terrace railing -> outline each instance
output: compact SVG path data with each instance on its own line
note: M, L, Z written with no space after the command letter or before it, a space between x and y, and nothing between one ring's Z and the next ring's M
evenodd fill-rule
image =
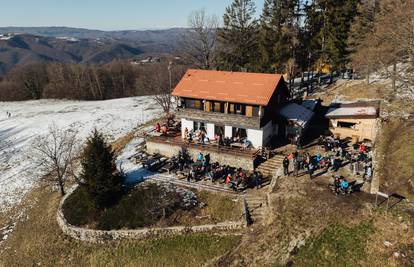
M215 144L208 143L202 144L193 142L189 142L181 138L181 136L170 137L162 136L148 136L147 141L159 143L168 144L176 146L186 147L190 147L198 149L202 148L204 150L220 153L228 154L245 157L249 157L254 159L257 155L257 149L244 149L232 147L222 146Z

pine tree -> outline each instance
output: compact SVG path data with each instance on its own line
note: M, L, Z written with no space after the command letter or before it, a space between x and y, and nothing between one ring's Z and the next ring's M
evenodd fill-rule
M259 44L260 59L258 63L258 69L263 72L273 72L274 68L275 56L273 50L275 42L277 39L277 32L273 18L273 0L265 0L264 6L260 20Z
M96 129L89 138L88 138L81 163L82 167L82 172L80 176L82 182L81 185L85 187L90 197L98 207L105 207L114 203L121 194L123 177L117 170L114 160L114 155L109 145L105 141L104 137Z
M335 1L334 9L331 13L330 23L333 31L328 39L328 51L331 61L331 63L334 69L339 69L345 67L349 60L348 39L349 33L351 26L353 20L357 13L357 5L360 0L346 0L342 5L338 5Z
M218 56L219 60L218 64L221 69L239 71L245 69L250 70L254 70L257 54L257 33L258 27L257 20L254 18L255 14L255 3L251 0L233 0L232 4L226 8L226 11L223 17L224 21L224 27L218 30L218 38L220 51Z
M260 27L259 48L261 59L259 63L261 71L270 72L279 72L277 73L289 72L288 69L289 62L295 61L295 51L298 47L299 19L299 0L266 0L264 6L260 21Z
M320 34L320 29L322 28L323 22L322 18L320 15L321 12L318 10L316 5L313 1L311 4L306 4L304 8L305 15L305 19L303 29L303 33L301 36L301 42L303 46L303 52L307 58L307 68L311 69L315 64L317 60L320 56L319 54L321 49Z
M357 12L357 7L359 0L346 0L342 1L330 0L315 0L311 5L307 7L307 18L306 25L309 29L308 32L310 50L315 56L319 68L322 63L329 64L334 69L339 69L344 67L349 60L348 41L349 31L353 20Z

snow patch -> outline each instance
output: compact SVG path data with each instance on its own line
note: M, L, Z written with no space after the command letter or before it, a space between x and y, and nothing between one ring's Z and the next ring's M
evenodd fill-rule
M131 131L137 126L157 117L161 114L161 110L151 97L146 96L102 101L78 101L56 100L42 100L18 102L0 102L0 213L8 210L21 201L27 192L31 190L42 174L36 171L36 167L30 157L35 138L47 134L49 126L53 123L59 128L69 130L77 130L80 138L84 140L91 132L95 128L103 132L111 141L124 135ZM7 116L8 112L12 115Z
M12 34L0 34L0 40L9 40L15 35Z
M72 37L67 37L64 36L60 37L56 37L57 39L64 40L70 42L78 42L79 40L78 38Z

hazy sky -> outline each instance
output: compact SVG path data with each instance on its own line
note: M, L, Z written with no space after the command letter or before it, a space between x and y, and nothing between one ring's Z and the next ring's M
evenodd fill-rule
M202 8L206 9L208 13L217 15L221 18L227 5L231 4L231 0L0 0L0 26L64 26L108 30L135 29L155 28L182 27L187 25L188 16L191 11ZM262 9L264 0L255 0L257 12L259 13Z

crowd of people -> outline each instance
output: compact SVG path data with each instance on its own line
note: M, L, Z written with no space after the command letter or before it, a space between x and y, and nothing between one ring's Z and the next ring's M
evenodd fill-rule
M176 122L173 116L168 116L165 123L161 125L159 122L156 123L154 131L158 133L161 133L161 136L168 136L170 132L176 133L179 129L179 123Z
M352 174L357 175L362 175L363 180L370 180L373 174L372 161L372 153L364 143L352 146L352 149L348 149L346 142L330 137L326 138L320 138L319 143L324 150L324 156L320 152L313 156L306 152L306 153L296 151L285 156L283 163L284 175L288 176L291 174L290 170L293 169L293 175L296 176L303 170L308 174L310 179L312 179L316 171L320 169L320 174L330 172L328 171L336 172L343 166L348 165ZM289 167L292 163L293 167Z
M213 139L211 141L204 129L190 130L186 127L184 129L184 139L191 143L193 141L200 144L213 143L219 145L217 146L222 146L229 147L236 143L241 145L242 148L252 148L252 144L246 137L242 138L239 134L233 137L225 137L224 138L222 134L215 134Z
M350 194L356 190L354 189L356 185L355 180L354 182L350 182L342 176L339 176L335 175L331 178L333 178L333 182L330 186L332 191L336 194Z
M258 190L262 185L263 176L259 172L255 171L251 173L245 171L240 168L236 168L226 165L220 165L218 162L210 163L210 155L208 154L204 155L200 152L197 157L197 160L192 164L190 168L187 176L187 180L190 181L210 180L214 183L224 183L229 188L235 191L241 191L247 188L252 188L256 187Z
M208 137L206 132L202 129L194 130L189 131L187 127L184 130L184 134L185 140L186 140L191 143L192 141L202 144L209 143L210 141L209 137Z

